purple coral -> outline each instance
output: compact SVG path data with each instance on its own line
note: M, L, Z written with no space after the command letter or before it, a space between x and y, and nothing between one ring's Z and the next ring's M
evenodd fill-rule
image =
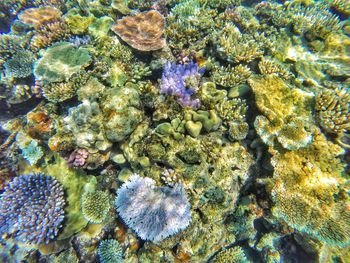
M7 234L12 235L16 240L32 244L36 244L47 243L55 237L62 225L64 217L64 207L65 203L64 196L64 190L62 185L52 177L41 174L29 174L14 178L5 188L0 197L0 235Z
M161 241L167 237L173 235L187 227L191 220L191 216L190 205L186 197L185 191L182 185L177 184L174 188L166 187L156 187L154 179L148 178L143 178L135 174L117 191L117 195L115 203L119 214L126 224L136 232L141 239L157 242Z
M184 107L198 108L200 105L199 99L192 99L191 96L195 93L198 88L199 80L205 69L203 68L199 68L198 64L193 62L184 65L167 62L164 66L162 77L161 86L161 93L177 97L177 101Z
M87 150L83 148L78 148L80 149L75 149L70 155L67 161L69 166L72 167L81 167L85 165L87 159L89 154Z

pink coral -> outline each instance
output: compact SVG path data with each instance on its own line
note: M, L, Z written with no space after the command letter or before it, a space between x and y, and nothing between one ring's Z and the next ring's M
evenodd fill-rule
M74 167L81 167L85 165L89 154L87 150L83 148L78 148L80 149L75 149L70 155L67 161L69 166Z

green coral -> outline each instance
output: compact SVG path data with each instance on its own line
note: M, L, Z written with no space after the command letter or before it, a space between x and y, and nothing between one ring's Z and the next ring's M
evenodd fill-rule
M93 16L82 16L79 14L73 14L69 13L65 16L65 20L68 26L68 28L73 34L78 35L82 35L86 33L88 29L89 26L95 21L95 17Z
M106 216L110 208L108 193L101 191L97 191L89 192L91 191L86 191L82 196L82 212L84 216L84 218L90 222L95 223L102 223Z
M220 263L244 263L248 262L248 260L245 255L244 252L241 247L237 246L229 248L226 248L219 252L211 262Z
M8 59L4 64L6 75L11 76L15 78L24 78L29 76L32 74L33 66L34 60L35 62L34 54L28 50L20 50L13 55L12 58Z
M101 263L120 263L122 262L123 252L121 247L118 241L113 239L108 239L110 240L104 240L100 242L98 249L98 253L100 260Z
M66 42L62 42L48 48L45 52L41 59L38 60L35 65L34 74L38 80L45 82L43 83L57 82L61 82L67 80L75 73L77 73L84 68L89 65L92 61L88 51L85 49L80 48L76 48L73 44Z

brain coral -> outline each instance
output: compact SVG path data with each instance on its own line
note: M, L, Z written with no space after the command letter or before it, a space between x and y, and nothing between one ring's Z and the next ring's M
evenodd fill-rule
M87 66L91 63L91 58L87 50L80 48L76 48L73 44L66 42L62 42L48 48L41 59L38 60L35 66L34 73L36 79L45 82L61 82L69 79L74 73L78 73L82 69Z
M40 174L28 174L16 178L5 187L4 191L1 195L0 202L0 234L9 234L19 241L35 244L47 243L56 237L64 219L64 212L63 208L65 204L63 186L58 183L54 178Z
M160 49L165 46L165 39L161 38L164 30L164 17L158 12L152 9L152 11L140 13L134 16L128 16L122 19L118 20L118 23L112 27L112 30L119 36L127 43L134 48L143 51L150 51Z
M98 249L98 253L100 260L101 263L121 263L122 261L122 255L123 257L122 249L120 245L117 240L111 239L109 240L104 240L100 242Z
M165 187L155 187L155 181L150 178L143 178L135 173L117 192L117 196L115 202L118 213L128 226L134 230L142 239L157 242L161 241L167 237L175 234L184 229L189 225L191 218L190 205L186 197L184 189L180 184L173 188Z

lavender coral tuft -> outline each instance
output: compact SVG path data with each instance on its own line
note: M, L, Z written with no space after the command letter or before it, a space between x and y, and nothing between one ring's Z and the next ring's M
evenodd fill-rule
M143 178L135 174L117 191L117 195L115 203L118 212L121 217L129 227L136 231L139 237L145 240L159 242L168 237L175 234L184 229L188 226L191 220L191 216L190 205L186 197L184 189L181 185L177 185L173 188L167 187L156 187L154 179L148 178Z
M65 203L64 196L64 190L62 185L52 177L41 174L28 174L13 179L4 190L0 197L0 235L9 234L16 240L33 244L38 244L47 243L56 237L64 219L64 207Z
M164 67L161 84L161 93L177 97L177 101L184 107L198 108L200 105L199 99L191 99L192 95L196 92L199 86L199 81L201 76L204 72L206 68L199 68L198 64L193 62L184 65L167 62Z

